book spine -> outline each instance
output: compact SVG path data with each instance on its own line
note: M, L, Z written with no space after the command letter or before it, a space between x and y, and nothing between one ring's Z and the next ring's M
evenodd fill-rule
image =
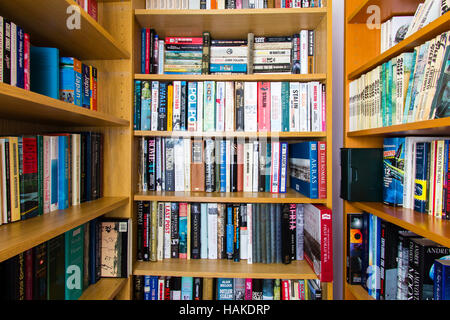
M218 207L217 209L217 204L208 204L208 255L208 259L217 259L217 213Z
M414 210L418 212L424 213L426 212L427 190L427 178L428 158L429 148L430 144L425 142L419 143L416 144L416 164L414 196Z
M288 165L288 143L286 142L281 142L280 145L280 175L279 192L281 193L285 193L287 192L287 188L288 172L287 173Z
M166 126L166 131L173 131L173 84L169 83L167 86L167 105Z
M134 110L134 130L141 130L141 83L140 79L135 81Z
M248 204L246 205L247 233L247 263L249 264L253 264L253 236L254 238L253 229L253 209L254 205L252 204ZM242 245L245 245L245 242L242 242Z
M82 64L82 107L89 109L90 109L90 75L89 66L84 64Z
M203 126L204 132L210 132L216 130L216 126L215 119L216 121L215 108L215 81L204 81L204 103L203 108L204 106Z
M231 205L227 205L226 210L226 257L229 261L233 259L234 247L234 240L233 213L233 206Z
M257 132L258 128L257 108L258 104L258 90L257 86L258 86L257 82L245 82L244 85L244 132Z
M17 86L20 88L24 89L24 32L22 28L18 26L17 27Z
M3 21L3 41L4 39L3 46L3 83L10 84L11 84L11 23L9 20L5 19Z
M234 107L235 109L234 95L235 91L234 86L234 82L229 81L225 83L225 131L227 132L231 132L235 131L235 118Z
M160 82L159 85L159 101L157 126L157 130L160 131L167 131L167 120L168 98L167 94L168 90L168 83Z
M150 253L149 260L155 262L157 261L157 246L158 218L158 204L155 200L151 203L150 224L150 232L149 236L150 240Z
M204 83L202 82L197 82L197 128L197 132L203 132L203 125L204 109L203 104L204 106Z
M17 26L15 23L11 22L10 27L11 25L11 33L10 37L11 45L11 58L10 62L11 64L10 85L15 86L17 86L17 48L18 50L17 43Z
M138 201L137 204L137 232L136 257L137 261L144 261L143 256L143 245L144 239L143 234L144 236L144 205L143 201Z
M195 82L189 82L188 85L188 95L187 126L187 130L192 132L196 132L197 130L197 119L199 116L197 113L197 83Z
M180 204L176 203L171 203L171 247L170 245L171 251L171 258L179 258L179 210Z
M225 225L226 205L224 204L218 204L217 227L217 243L218 259L226 259L226 228L225 230L226 223Z
M210 70L210 53L211 41L211 37L209 32L204 32L203 34L203 38L202 57L202 74L209 74Z
M215 103L216 119L215 124L216 122L216 126L215 130L218 132L222 132L225 131L225 82L216 82L216 91Z
M296 238L296 232L297 212L296 204L290 204L289 207L289 241L290 243L289 248L291 257L291 261L296 259L297 254L296 253L296 247L297 243Z
M30 36L27 32L24 35L24 89L29 91L31 89L30 72L30 53L31 47L30 40ZM2 60L0 55L0 63L3 63L3 58ZM0 65L0 70L2 70L2 68Z
M238 205L233 205L233 261L238 262L240 261L240 231L240 206Z
M187 259L187 234L188 230L187 228L188 204L186 203L180 203L179 206L179 228L178 232L179 242L179 258L182 259Z
M251 165L252 171L252 191L254 192L258 192L259 190L259 153L260 153L258 141L253 141L253 145L252 150L253 154L252 158L253 162Z
M192 219L191 230L191 258L194 259L200 259L201 255L201 243L202 245L201 238L201 204L199 203L193 203L191 206L191 215Z
M161 261L164 259L165 233L165 203L161 202L158 202L158 207L157 228L157 261Z
M269 132L271 129L271 102L270 98L271 94L270 86L270 82L258 82L258 99L257 104L258 108L257 110L258 132Z
M291 262L290 233L289 229L290 225L290 209L288 204L283 204L282 206L281 221L281 241L282 259L282 263L286 264L290 264Z
M327 157L326 142L322 141L319 141L318 144L318 198L321 199L326 199L327 197L327 165L326 160L327 162Z
M209 205L205 203L201 203L203 204L200 204L200 237L201 239L200 244L201 242L200 251L200 258L203 259L207 259L208 257L208 211L207 206Z
M280 170L280 143L278 142L272 142L271 151L272 151L271 166L271 193L279 193L280 187L279 189L279 184L280 178L279 180Z
M236 114L235 125L236 131L244 131L244 112L245 108L244 91L244 83L242 82L235 82L235 109L236 107L235 116Z
M172 219L171 218L172 211L171 213L171 203L165 203L164 208L164 259L170 259L171 257L171 229L172 231L171 223Z
M155 131L160 130L158 126L159 126L159 90L160 90L158 81L152 81L151 84L151 117L150 115L151 122L150 131ZM165 100L165 96L164 94L164 98Z

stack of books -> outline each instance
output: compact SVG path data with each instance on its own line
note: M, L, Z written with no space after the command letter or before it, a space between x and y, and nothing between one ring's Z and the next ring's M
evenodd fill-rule
M324 0L271 0L267 1L259 0L180 0L176 1L172 0L146 0L146 9L208 9L206 10L215 9L251 9L274 8L299 8L320 7L324 7Z
M203 37L201 37L165 37L164 64L164 74L202 74Z
M212 74L231 73L238 73L247 74L248 54L247 40L212 40L209 50L210 50L209 72Z

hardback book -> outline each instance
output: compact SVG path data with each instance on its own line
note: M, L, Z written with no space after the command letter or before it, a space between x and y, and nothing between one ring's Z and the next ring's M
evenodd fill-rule
M64 236L65 240L65 300L77 300L82 295L84 288L83 289L84 257L84 225L78 227L66 232Z
M59 99L59 50L56 48L52 48L31 46L30 59L31 91L56 99Z
M129 235L130 237L129 223L129 219L122 219L104 218L99 221L101 232L101 277L109 277L124 278L128 277L129 267L128 249L130 242Z
M207 241L208 247L208 259L217 259L217 223L218 205L215 203L209 203L207 206L207 225L208 243Z
M318 147L317 142L301 142L303 143L292 144L289 149L290 177L290 184L293 189L312 199L318 199Z
M258 97L257 82L245 82L244 85L244 132L257 132L258 128L258 120L257 116L258 110L257 111L258 103Z
M281 219L281 245L282 263L286 264L290 264L292 259L291 250L290 224L290 209L289 204L283 204L282 206Z
M297 243L296 239L297 233L296 235L297 217L297 205L295 204L289 204L289 240L290 244L289 245L289 249L291 257L291 260L296 260L296 247Z
M331 210L322 205L304 204L304 255L305 259L311 266L319 277L320 280L326 282L332 281L333 277L332 237L332 214Z
M435 260L434 265L434 300L450 300L450 260L438 259L440 260Z

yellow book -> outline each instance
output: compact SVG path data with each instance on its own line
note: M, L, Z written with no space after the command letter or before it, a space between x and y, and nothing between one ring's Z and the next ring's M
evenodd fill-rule
M19 221L21 220L20 209L20 198L19 175L19 168L18 137L8 137L9 145L10 174L10 179L11 201L11 222Z
M203 281L203 300L213 300L213 279L211 278L204 278Z
M173 86L172 84L168 85L167 102L168 100L167 109L167 131L173 131Z
M309 294L309 290L308 281L306 278L304 282L305 284L305 300L310 300Z

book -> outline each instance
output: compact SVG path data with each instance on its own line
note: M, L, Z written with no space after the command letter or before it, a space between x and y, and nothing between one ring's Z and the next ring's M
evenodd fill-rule
M449 284L450 278L450 260L438 259L440 260L435 260L434 265L434 294L433 296L434 300L450 300L450 288Z
M31 46L30 55L30 61L31 91L56 99L59 99L59 50L56 48L51 48Z
M289 149L290 179L291 188L299 192L312 199L318 199L318 153L317 142L302 142L304 143L292 144Z
M84 265L84 225L73 229L65 233L64 237L65 239L65 300L77 300L82 294L84 289L83 286L83 282L82 278Z
M393 206L403 206L403 197L404 175L403 169L404 167L404 160L405 138L384 138L383 155L384 180L383 189L383 202Z
M101 259L101 277L107 277L126 278L129 274L129 261L128 254L130 242L129 220L127 219L104 218L99 221L101 236L101 245L100 249Z

